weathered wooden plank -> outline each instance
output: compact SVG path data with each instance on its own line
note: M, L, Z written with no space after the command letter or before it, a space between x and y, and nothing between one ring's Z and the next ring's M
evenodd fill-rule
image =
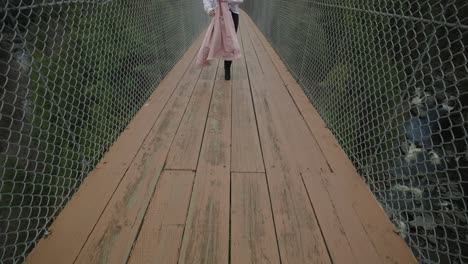
M252 27L261 41L271 59L271 63L276 67L278 74L282 79L289 91L309 128L312 132L332 169L335 173L335 176L340 177L338 181L345 185L348 194L343 196L348 202L352 203L361 219L361 224L364 228L369 238L376 249L383 262L390 262L394 261L404 263L415 263L416 261L413 255L405 243L399 236L395 234L393 226L386 215L369 190L351 162L337 142L333 135L327 127L300 87L288 71L287 68L265 38L256 27ZM253 23L249 18L247 23ZM351 245L357 245L350 240Z
M365 262L374 263L379 263L380 259L360 223L352 208L352 203L345 204L340 198L344 198L345 192L340 193L335 181L337 177L332 173L327 173L323 175L318 175L318 173L304 173L303 178L316 213L326 242L331 256L334 263L361 263Z
M253 31L253 24L245 28L252 40L257 40L252 42L252 46L263 72L264 84L267 88L259 91L265 97L269 99L273 110L275 111L275 120L278 120L278 127L287 133L287 143L293 154L296 167L300 172L312 170L317 172L326 171L330 171L329 165L315 139L301 115L283 82L279 76L274 66L269 59L268 55L258 40Z
M357 214L353 209L352 203L349 199L349 186L345 184L344 177L337 175L334 173L322 173L322 181L328 183L324 187L328 192L329 198L337 212L337 215L340 220L341 226L347 237L354 255L358 263L367 262L376 263L382 261L378 253L362 224Z
M314 212L301 177L297 160L304 159L298 156L302 151L294 149L301 146L297 146L296 140L302 141L307 145L310 139L300 134L296 134L296 128L304 124L291 123L290 119L297 120L293 115L298 114L296 109L292 108L290 103L283 104L281 100L288 100L288 95L277 86L265 79L250 39L248 35L244 33L243 38L244 46L258 124L261 144L263 152L271 200L281 259L282 263L330 263L330 259ZM310 165L319 170L321 169L320 158L312 159L319 154L310 153L313 149L307 153L312 155Z
M76 263L121 263L127 261L131 249L145 213L164 165L171 144L193 91L196 82L201 71L195 67L193 62L188 72L180 82L174 94L167 104L136 157L96 225L78 257Z
M269 196L265 173L232 173L231 182L231 263L235 264L254 263L262 263L269 264L280 263L278 249Z
M353 205L336 191L337 185L324 185L320 183L328 181L322 175L334 175L323 169L325 162L322 155L321 169L319 170L308 166L313 162L309 158L314 154L306 152L312 150L316 153L323 155L313 136L298 111L290 111L290 120L296 119L294 129L297 134L294 138L303 138L303 144L308 146L302 154L298 153L296 154L299 158L296 159L298 167L305 182L313 206L323 234L333 261L337 263L348 262L353 262L355 256L357 262L368 261L375 263L380 261L376 251L366 233L359 222L355 213L350 209ZM254 40L254 50L261 51L257 55L263 67L266 78L272 80L274 83L273 87L279 84L287 92L282 80L270 58L254 31L255 27L251 23L251 36ZM282 102L290 104L290 108L297 108L290 96L287 101ZM295 146L294 151L302 150ZM290 144L294 144L294 140L290 140Z
M263 158L261 151L259 139L250 86L247 75L246 60L245 62L245 54L242 59L235 62L234 67L232 98L232 161L231 170L234 172L264 172ZM240 42L242 45L242 37L239 33Z
M210 81L215 79L217 75L221 74L220 73L222 61L221 61L217 59L212 61L211 60L211 64L203 69L203 70L200 76L199 80L206 80Z
M362 186L357 186L356 191L364 192L361 197L357 197L353 202L353 207L366 231L372 243L376 249L383 263L418 263L416 259L408 247L397 233L394 227L387 217L387 221L383 220L383 209L376 206L376 201L372 200L373 196L369 198L365 192L371 192L366 188L362 188ZM348 197L352 197L349 194Z
M221 80L215 82L212 101L206 126L200 159L196 174L192 197L185 230L179 263L228 263L229 233L229 204L230 182L230 161L231 125L231 83Z
M168 156L168 159L166 165L166 169L188 170L195 170L198 162L203 136L214 84L218 61L212 63L209 67L203 69L201 78L198 81L194 92L186 111L182 122Z
M128 168L143 144L144 140L153 126L193 59L203 38L200 37L162 81L146 103L138 113L101 161L85 180L78 191L67 204L50 228L51 235L41 240L28 257L26 262L35 263L73 263L83 246Z
M232 165L231 170L234 172L265 172L264 167L257 126L253 105L252 96L250 90L250 84L248 80L233 80L233 87L232 96L233 100L232 111Z
M243 80L248 79L247 68L246 70L244 50L242 41L242 35L240 32L244 29L240 28L237 34L241 50L242 58L233 62L232 68L233 68L232 74L233 80Z
M155 263L176 264L178 260L184 227L192 190L194 176L194 172L184 171L164 171L157 185L155 193L145 216L143 224L133 249L128 263L132 264L147 263Z

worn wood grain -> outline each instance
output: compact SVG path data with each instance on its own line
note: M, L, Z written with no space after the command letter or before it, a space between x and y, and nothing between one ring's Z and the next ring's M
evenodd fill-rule
M229 241L229 206L230 184L230 156L231 130L231 83L223 80L217 80L215 85L204 136L200 159L196 174L192 197L180 256L179 263L228 263Z
M352 203L346 201L346 192L337 182L337 177L332 173L325 173L322 175L308 172L303 174L303 179L308 190L311 201L313 202L315 211L331 256L334 263L361 263L369 261L371 263L379 263L380 259L373 245L367 236L367 234L358 219L352 207Z
M201 71L195 67L193 62L187 73L182 79L175 92L167 104L136 157L96 225L78 257L76 263L121 263L127 260L132 246L151 198L154 192L156 184L163 169L171 143L174 137L194 88L197 79Z
M169 153L166 165L166 169L189 170L195 170L198 162L206 121L214 84L214 79L217 72L218 61L212 63L212 65L203 69L201 76L196 85L195 90L185 113L181 124Z
M353 205L340 194L343 190L337 192L338 185L320 184L324 182L328 182L324 175L334 175L328 172L329 168L323 169L327 164L322 158L320 170L315 166L308 166L314 162L308 159L313 155L310 151L321 154L321 149L298 111L290 111L291 120L296 119L294 129L297 133L295 138L300 138L305 139L303 144L309 146L301 153L297 153L297 167L304 179L323 234L333 261L337 263L353 262L356 256L356 261L359 262L365 261L378 262L379 258L364 229L360 224L355 213L350 209ZM255 32L255 28L251 25L251 38L257 40L253 42L260 62L264 65L263 69L266 77L272 80L277 85L281 86L287 92L283 82L274 65ZM290 108L297 108L292 99L284 102L290 104ZM295 151L300 150L299 147L295 147ZM294 139L289 142L294 144ZM346 219L343 223L339 221Z
M263 86L267 88L260 91L263 97L268 98L274 112L275 118L278 122L278 127L287 133L288 146L292 151L293 159L298 170L301 171L307 171L312 170L317 172L326 171L330 171L328 163L309 128L303 119L294 101L291 97L288 91L265 50L254 32L254 27L252 24L246 28L250 38L252 45L251 49L253 49L263 72L262 79Z
M245 56L242 59L233 63L234 70L234 75L232 95L232 165L231 170L234 172L264 172L264 168L258 133L251 92L250 85L248 80ZM240 33L240 42L242 45L242 38Z
M191 195L194 176L194 172L184 171L164 171L157 185L156 190L145 216L142 227L133 249L128 264L155 263L176 264L178 260L179 254L185 222Z
M271 82L265 78L262 71L250 38L248 34L244 34L243 38L248 70L253 93L254 103L258 124L261 144L263 152L271 200L281 259L282 263L331 263L319 226L297 166L298 152L291 143L297 135L290 133L296 131L295 126L284 126L290 122L286 120L296 113L294 108L290 108L290 104L278 105L281 95L288 96L278 87L273 87ZM311 139L302 137L298 139L306 142ZM286 112L287 116L280 114L281 111ZM291 100L286 98L282 99Z
M275 230L273 221L266 177L264 173L232 173L231 180L231 247L231 264L257 263L274 264L280 262Z
M67 204L50 228L51 235L41 240L28 257L26 263L73 263L113 194L122 178L130 166L160 114L193 60L202 39L200 36L183 57L161 82L154 92L100 162L84 181L77 192Z
M334 172L347 187L348 195L345 195L347 201L352 202L357 214L361 216L361 223L368 234L369 238L376 249L383 262L393 263L394 261L402 263L415 263L416 261L412 253L405 243L394 231L393 225L388 218L383 210L367 187L351 162L337 142L333 135L321 118L306 96L301 88L290 74L278 55L268 43L266 39L259 31L257 27L252 27L261 41L271 59L271 63L276 67L279 75L288 89L306 123L313 134L323 153ZM253 22L248 18L245 19L253 26Z

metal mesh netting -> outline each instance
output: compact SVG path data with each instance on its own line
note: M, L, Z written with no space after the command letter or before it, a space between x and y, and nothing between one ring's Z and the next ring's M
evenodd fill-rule
M167 0L0 0L0 202L0 263L22 262L27 253L47 230L48 225L119 135L156 87L159 82L180 58L207 24L208 20L199 1L183 0L175 1Z
M309 98L356 166L395 225L396 229L407 242L421 263L468 263L468 138L468 2L464 0L317 0L255 0L245 2L243 7L267 37L299 82Z

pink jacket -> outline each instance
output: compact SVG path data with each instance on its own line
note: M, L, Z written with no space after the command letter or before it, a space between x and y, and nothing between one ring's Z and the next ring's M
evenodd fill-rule
M233 21L229 9L227 0L217 0L218 2L216 13L208 28L203 42L197 56L196 64L199 66L205 66L210 65L209 61L218 58L226 60L232 60L241 58L240 47L235 30Z

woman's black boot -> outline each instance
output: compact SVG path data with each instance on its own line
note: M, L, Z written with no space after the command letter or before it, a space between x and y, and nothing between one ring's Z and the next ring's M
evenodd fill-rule
M231 79L231 75L230 68L225 68L225 80L230 80Z
M224 70L225 68L225 80L231 80L231 63L233 62L229 61L225 61Z

